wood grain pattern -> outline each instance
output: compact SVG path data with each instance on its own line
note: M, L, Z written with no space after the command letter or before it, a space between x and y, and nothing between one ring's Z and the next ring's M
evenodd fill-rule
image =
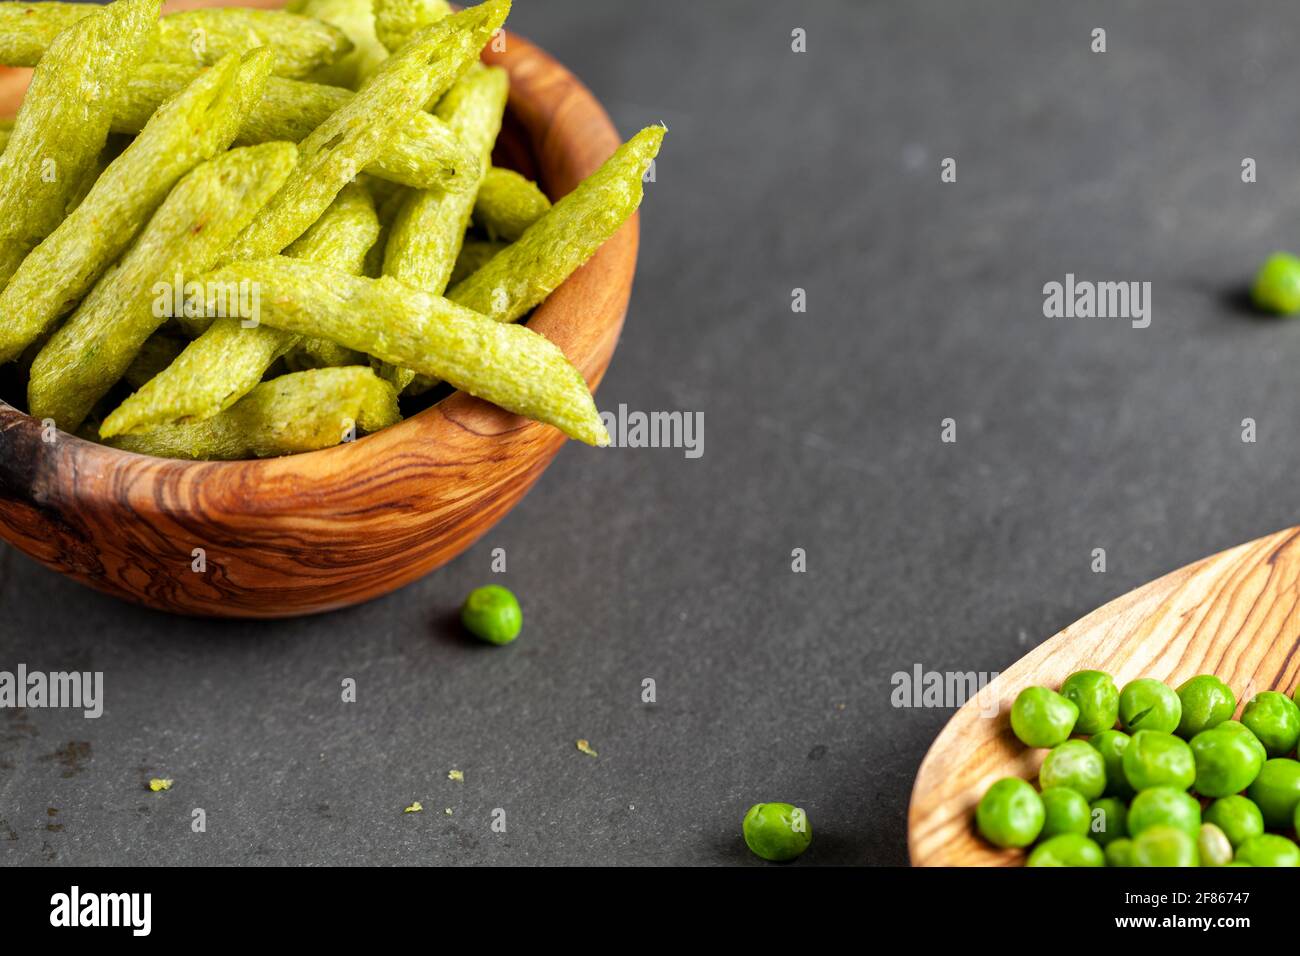
M389 592L432 571L464 551L517 504L564 444L563 434L459 393L393 427L337 448L272 460L226 463L178 462L128 454L61 434L54 443L42 442L40 423L0 401L0 536L44 564L99 590L158 609L187 614L228 617L285 617L342 608ZM621 140L603 108L575 77L541 50L511 32L504 52L485 51L484 60L505 67L511 75L510 128L523 133L540 181L554 199L570 190L612 154ZM635 217L536 311L528 325L558 344L595 389L610 362L627 309L636 262L639 228ZM25 88L28 70L0 70L0 113L12 114ZM190 570L195 547L206 551L206 573Z
M1300 626L1300 528L1293 528L1244 544L1178 570L1106 604L1045 642L990 683L986 691L999 703L996 716L982 716L980 701L970 701L958 711L931 746L915 780L909 813L909 850L913 865L958 866L1009 866L1023 863L1025 851L998 850L976 834L972 815L981 796L996 779L1011 775L1033 780L1047 751L1028 749L1016 739L1009 725L1010 706L1023 687L1038 684L1056 688L1069 674L1084 668L1111 672L1119 686L1138 677L1151 676L1175 686L1198 673L1213 673L1228 683L1239 697L1239 709L1254 693L1271 689L1292 692L1300 672L1297 650Z

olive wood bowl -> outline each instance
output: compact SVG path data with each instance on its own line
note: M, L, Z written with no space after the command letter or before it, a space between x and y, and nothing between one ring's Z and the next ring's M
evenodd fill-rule
M53 442L42 441L42 424L0 400L0 537L48 567L96 589L155 609L192 615L257 618L287 617L343 608L387 593L425 575L465 551L518 503L565 443L562 433L458 392L392 427L335 448L281 458L233 462L189 462L129 454L59 432ZM608 158L621 142L614 125L590 91L563 66L534 45L509 32L504 52L485 50L484 60L509 70L511 85L508 114L496 160L536 177L552 199L564 195ZM557 344L595 389L612 358L628 305L637 257L639 226L635 217L533 313L528 325ZM0 68L0 116L14 115L31 71ZM203 549L206 571L193 571L198 548Z

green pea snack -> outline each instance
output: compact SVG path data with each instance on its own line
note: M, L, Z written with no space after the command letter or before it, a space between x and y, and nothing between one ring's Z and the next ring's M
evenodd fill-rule
M501 586L491 585L478 588L471 592L462 607L461 620L468 631L486 642L498 645L508 644L516 639L522 628L522 614L519 603L512 592Z
M1044 687L1031 687L1023 690L1014 701L1011 711L1011 725L1017 737L1026 745L1032 747L1054 747L1068 739L1078 718L1078 706L1063 696Z
M1254 303L1259 309L1284 315L1290 315L1300 311L1300 259L1287 253L1277 252L1268 257L1260 268L1253 282L1251 294Z
M1154 678L1134 679L1116 693L1113 680L1104 672L1083 670L1066 677L1058 693L1048 686L1025 687L1017 696L1010 711L1011 729L1026 747L1049 748L1038 770L1039 793L1029 781L1007 776L992 784L975 810L979 834L998 848L1027 849L1026 866L1300 866L1300 762L1295 756L1294 698L1273 690L1258 694L1247 704L1241 721L1232 720L1237 695L1214 675L1197 675L1173 690ZM1116 720L1132 733L1115 729Z
M1076 791L1087 800L1093 800L1101 796L1105 788L1105 767L1101 754L1083 740L1070 740L1058 745L1049 752L1040 769L1039 776L1040 783L1044 789L1052 787L1067 787ZM1134 750L1131 745L1128 752Z
M265 48L274 55L276 74L283 76L304 76L346 55L352 45L342 31L319 20L284 12L231 7L178 12L166 15L157 24L156 38L146 52L150 61L177 64L210 65L230 54L242 55L257 47ZM0 64L11 66L36 66L59 34L91 14L95 9L84 4L46 0L28 3L0 1Z
M1066 787L1055 786L1045 788L1041 795L1044 811L1044 820L1040 837L1044 839L1064 833L1074 833L1089 835L1091 819L1089 803L1080 793Z
M7 284L28 253L62 222L79 181L95 166L108 134L114 104L127 77L155 37L161 0L121 0L89 13L55 36L35 71L4 153L0 155L0 288Z
M1105 865L1105 857L1102 849L1096 842L1085 836L1078 834L1062 834L1051 838L1039 844L1030 854L1026 865L1032 867L1100 867Z
M812 840L811 826L804 811L787 803L760 803L751 807L743 819L742 828L744 839L750 850L763 859L773 862L785 862L795 859L807 850Z
M1287 695L1267 690L1257 695L1248 702L1243 711L1241 722L1255 735L1264 746L1269 757L1282 757L1294 751L1300 736L1300 708Z
M1214 675L1199 675L1182 684L1177 691L1181 708L1181 716L1176 732L1185 739L1190 739L1203 731L1214 727L1231 718L1236 708L1236 699L1231 689Z
M1131 734L1140 730L1150 730L1172 733L1178 728L1181 717L1181 701L1174 691L1159 681L1147 677L1129 683L1120 692L1119 715L1123 728Z
M553 342L517 321L542 302L632 216L643 198L643 179L666 134L663 126L641 130L554 206L536 183L491 163L511 93L507 71L480 63L482 51L501 34L512 0L487 0L457 12L442 0L290 0L287 10L205 9L159 16L161 0L116 0L104 7L54 0L0 1L0 64L35 68L16 120L0 122L0 363L13 363L31 414L72 433L135 453L213 461L292 454L344 443L400 421L399 396L418 396L441 382L596 446L610 442L585 378Z

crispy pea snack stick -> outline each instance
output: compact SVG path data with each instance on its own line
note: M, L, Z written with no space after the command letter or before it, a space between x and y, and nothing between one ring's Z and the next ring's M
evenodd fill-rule
M508 243L497 241L477 239L467 239L463 244L450 280L454 284L470 276L507 247Z
M667 129L654 125L643 130L618 149L606 163L530 227L525 233L486 265L447 292L451 300L503 323L515 321L537 305L595 253L637 209L643 196L643 177L649 164L657 154Z
M4 154L0 154L0 288L6 284L28 252L55 229L66 213L68 202L86 171L94 165L106 140L114 104L126 78L155 34L160 0L118 0L72 25L54 39L45 58L35 71Z
M283 187L222 258L223 263L263 258L280 252L318 218L346 183L378 154L384 140L392 136L406 117L442 94L476 61L479 51L510 10L510 0L491 0L418 31L399 52L388 59L345 106L328 118L299 145L300 163ZM269 324L244 329L238 320L223 318L214 320L171 367L130 398L106 419L100 433L107 437L179 420L208 418L235 401L254 386L271 363L299 343L296 337Z
M234 8L219 8L170 13L159 22L157 39L149 48L146 59L175 64L212 64L231 53L243 54L259 46L270 47L276 55L275 74L300 78L339 59L353 48L342 30L318 20L281 11ZM58 33L95 12L93 5L42 0L27 3L0 1L0 63L11 66L36 66Z
M455 191L435 190L412 193L400 208L394 221L385 252L384 273L411 286L439 295L445 291L461 247L474 205L480 179L476 179L468 188ZM472 71L456 83L436 108L436 113L475 155L485 171L489 166L492 149L501 128L509 87L508 75L501 68L480 68Z
M98 399L124 374L143 344L167 318L168 309L160 306L160 298L182 299L190 292L172 287L178 274L183 281L209 267L234 236L255 216L292 169L297 154L292 144L275 143L233 150L197 167L178 183L118 265L107 273L38 355L32 367L28 390L29 411L35 418L53 418L63 429L73 432Z
M370 192L360 183L352 183L344 188L326 213L284 252L286 256L320 263L356 275L362 274L369 250L375 244L380 232L379 221ZM366 356L324 339L308 338L285 357L289 366L294 369L367 364Z
M375 73L390 52L376 39L371 0L299 0L289 6L294 12L317 18L342 30L353 44L352 52L334 63L312 74L311 78L316 82L355 90L368 78Z
M409 116L446 91L475 60L493 30L505 20L511 0L490 0L417 32L403 49L386 61L349 102L329 117L300 143L301 160L297 169L261 215L235 243L226 261L260 258L280 252L318 218L342 187L378 156L384 143L400 130Z
M514 171L500 168L490 168L481 179L473 210L473 222L485 230L491 238L512 242L521 237L526 230L551 209L550 201L535 183Z
M76 209L26 257L0 296L0 362L10 361L84 295L94 282L117 258L175 184L189 170L229 146L248 111L260 96L274 57L268 49L251 52L243 64L233 54L194 81L185 91L163 105L133 142L105 170Z
M496 323L444 299L406 286L388 276L376 280L352 276L310 262L275 256L262 261L234 263L205 277L217 287L230 282L253 281L262 291L262 323L290 332L327 338L400 367L433 376L517 414L552 424L572 437L594 445L608 444L608 437L582 375L549 340L521 325Z
M382 272L410 286L441 296L445 291L462 245L481 177L476 177L456 191L440 190L413 192L399 208L387 240ZM459 80L438 105L435 113L474 154L483 171L489 167L492 149L501 128L509 90L508 74L500 68L475 67ZM412 382L415 373L411 370L382 368L381 375L394 383L399 392Z
M321 364L344 355L353 356L353 362L365 362L364 357L345 351L333 342L319 342L310 336L305 344L299 336L264 324L245 329L238 318L218 319L171 364L108 415L101 427L102 438L145 430L165 424L205 419L228 407L257 385L271 365L300 345L310 346ZM287 249L287 254L314 261L347 272L359 271L380 229L369 192L359 184L348 184L313 227ZM259 289L259 309L265 305L260 286L247 285ZM206 316L214 313L200 308Z
M450 5L444 0L374 0L374 29L379 41L390 51L396 51L417 29L439 21L452 13Z
M340 444L349 428L371 433L400 421L395 391L366 368L354 367L311 370L285 375L258 385L236 404L212 418L189 424L169 425L138 435L123 435L109 441L113 446L132 452L172 458L221 460L284 455L314 450Z
M0 120L0 152L2 152L6 146L12 133L13 125L13 120Z
M425 111L416 111L366 168L367 173L417 189L452 188L457 178L478 176L479 162L443 122ZM300 142L331 115L347 104L355 94L343 88L272 76L260 101L245 121L237 140L242 145L281 140ZM162 102L185 87L198 75L200 68L169 64L144 64L128 79L121 103L113 116L113 132L137 134Z

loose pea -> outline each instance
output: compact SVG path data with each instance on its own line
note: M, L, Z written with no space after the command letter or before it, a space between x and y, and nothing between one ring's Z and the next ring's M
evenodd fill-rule
M1021 691L1014 702L1011 711L1011 725L1017 737L1029 747L1051 748L1067 740L1072 732L1079 713L1076 704L1045 687L1028 687Z
M1006 777L994 783L979 802L976 815L978 831L990 842L1000 847L1026 847L1037 839L1045 824L1045 806L1043 800L1030 784L1020 778Z
M1253 283L1251 293L1254 304L1261 309L1286 315L1300 311L1300 259L1284 252L1276 252L1268 257L1258 271Z
M1181 717L1181 702L1177 694L1162 682L1151 678L1140 678L1129 683L1120 691L1119 716L1124 729L1131 733L1140 730L1152 730L1171 733L1178 727Z
M1300 802L1300 762L1283 758L1275 758L1266 761L1255 780L1248 789L1247 795L1259 807L1267 828L1283 830L1293 824L1296 805Z
M1191 786L1196 776L1196 766L1192 751L1188 744L1171 733L1148 730L1141 730L1134 734L1122 757L1122 764L1125 776L1131 786L1139 792L1154 787L1173 787L1184 791Z
M1245 796L1234 795L1215 800L1204 812L1204 821L1214 824L1223 831L1234 848L1238 847L1247 840L1264 832L1264 821L1261 812L1254 802Z
M1133 851L1133 841L1125 836L1111 841L1105 848L1104 853L1106 865L1112 867L1130 867L1134 866L1132 857Z
M1244 724L1235 720L1227 720L1213 729L1240 733L1259 754L1262 761L1268 759L1267 750L1251 730Z
M786 803L760 803L751 807L743 819L742 828L746 844L758 856L771 862L783 862L795 859L808 849L812 839L811 826L803 810Z
M1063 834L1053 837L1038 845L1030 855L1026 865L1030 867L1104 867L1104 854L1102 848L1093 840L1078 834Z
M1127 808L1122 801L1112 797L1107 797L1093 802L1090 807L1089 836L1105 848L1115 841L1127 836Z
M1203 823L1200 829L1197 842L1197 847L1202 866L1225 866L1233 860L1233 847L1222 829L1211 823Z
M1105 795L1117 797L1126 800L1131 799L1135 792L1124 775L1122 768L1122 756L1131 739L1127 734L1117 730L1105 730L1089 738L1088 743L1102 754L1105 767L1106 779Z
M1073 733L1091 735L1113 728L1118 718L1119 693L1110 675L1097 670L1084 670L1071 675L1061 685L1061 695L1075 704L1078 709L1078 718Z
M1087 800L1076 791L1065 787L1051 787L1044 789L1041 795L1045 813L1044 823L1039 838L1045 839L1065 833L1073 833L1089 835L1090 823L1090 808Z
M1168 825L1181 829L1194 838L1198 832L1202 821L1200 803L1185 791L1171 787L1155 787L1138 793L1129 807L1127 819L1129 834L1134 839L1151 826Z
M1181 828L1164 824L1157 824L1146 829L1134 839L1132 855L1134 865L1138 867L1194 867L1198 865L1198 853L1196 839Z
M1218 798L1240 793L1253 783L1264 763L1260 748L1256 746L1241 732L1213 728L1199 733L1191 739L1190 748L1195 759L1195 790L1205 797Z
M1290 698L1278 692L1266 691L1255 696L1243 710L1242 723L1255 734L1267 750L1269 757L1283 757L1295 750L1300 734L1300 709Z
M1101 754L1084 740L1068 740L1054 747L1044 760L1039 773L1039 781L1044 790L1053 787L1067 787L1078 792L1088 801L1101 797L1106 785L1105 766Z
M502 645L512 642L519 635L522 625L522 613L516 597L506 588L494 584L473 590L464 603L461 614L462 623L472 633L483 640L493 644Z
M1224 833L1234 847L1239 847L1249 839L1264 833L1264 815L1250 798L1234 794L1217 800L1205 809L1205 823L1211 823Z
M1177 731L1179 736L1188 739L1203 731L1214 727L1231 718L1236 708L1236 698L1231 689L1217 677L1210 675L1199 675L1183 683L1177 691L1181 707L1181 716Z
M1265 833L1247 840L1237 851L1237 859L1252 866L1265 867L1300 867L1300 847L1287 838L1274 834Z

